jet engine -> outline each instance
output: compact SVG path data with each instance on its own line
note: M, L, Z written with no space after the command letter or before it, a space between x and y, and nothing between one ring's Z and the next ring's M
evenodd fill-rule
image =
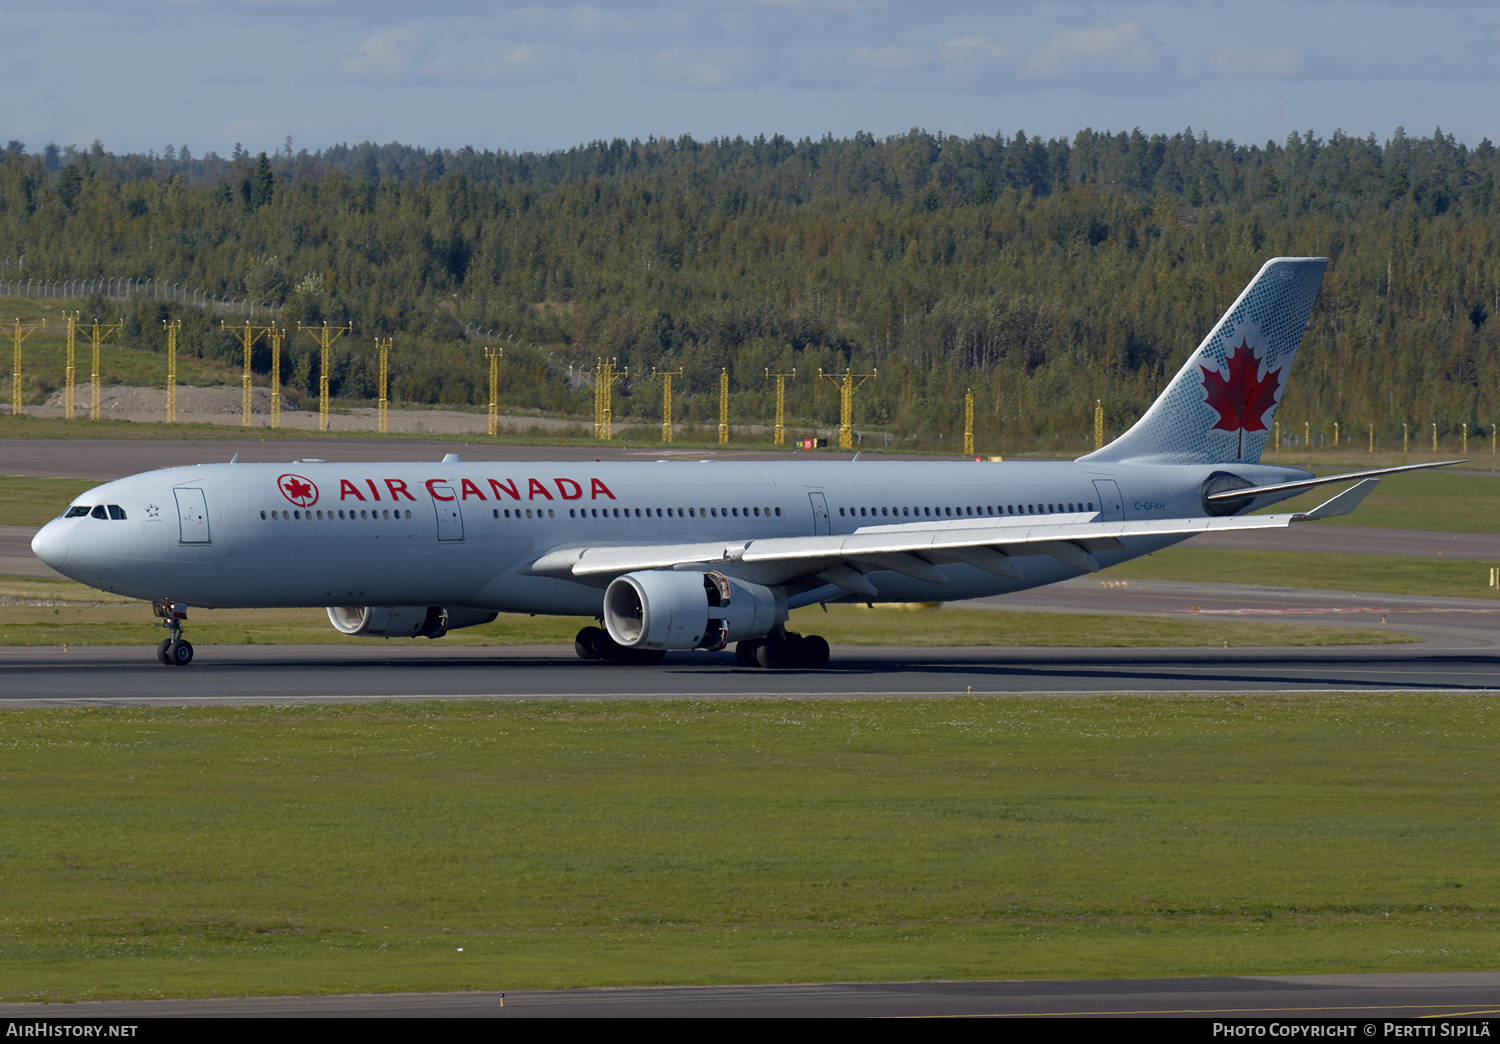
M498 613L475 609L414 606L366 607L328 607L327 611L331 624L343 634L376 637L426 637L432 639L441 637L451 630L488 623L497 618Z
M622 647L649 650L723 649L728 642L763 637L788 618L784 595L772 589L715 572L653 570L626 574L612 581L604 595L604 621L610 637Z
M1254 497L1211 502L1207 499L1211 495L1254 487L1253 483L1240 476L1221 471L1214 471L1204 483L1201 490L1202 502L1205 514L1220 517L1237 514L1253 503Z

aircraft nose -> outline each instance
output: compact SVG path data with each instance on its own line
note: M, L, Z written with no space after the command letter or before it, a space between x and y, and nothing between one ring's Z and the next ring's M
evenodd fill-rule
M65 526L58 520L54 520L40 529L31 542L32 551L43 563L60 573L68 560L68 535Z

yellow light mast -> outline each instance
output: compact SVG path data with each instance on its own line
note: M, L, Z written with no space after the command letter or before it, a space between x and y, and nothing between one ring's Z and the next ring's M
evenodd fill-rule
M788 378L794 379L796 373L795 368L789 373L780 373L772 374L767 367L766 372L767 379L776 379L776 410L773 441L774 445L781 446L785 444L785 383Z
M352 333L352 323L342 328L330 328L326 320L321 327L299 325L299 330L311 332L321 349L319 382L320 386L319 431L327 431L329 424L329 407L331 356L331 346L338 337L345 333Z
M844 375L826 374L820 369L819 374L820 378L830 380L840 388L841 402L839 445L841 449L853 449L852 426L852 404L853 392L866 381L876 379L878 375L878 369L873 369L872 373L856 375L847 369Z

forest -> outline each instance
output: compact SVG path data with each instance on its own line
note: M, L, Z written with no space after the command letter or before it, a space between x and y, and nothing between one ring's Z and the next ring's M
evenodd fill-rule
M1098 399L1112 434L1132 423L1265 260L1276 255L1326 255L1332 259L1279 417L1289 429L1331 432L1333 423L1399 442L1402 425L1487 433L1500 411L1500 234L1494 188L1500 157L1487 139L1472 148L1437 130L1429 137L1289 134L1284 142L1246 146L1188 130L1168 135L1082 131L1069 140L1010 135L958 138L916 130L895 137L611 140L543 154L364 145L195 158L185 146L144 155L51 146L36 155L14 140L0 156L0 279L153 279L282 305L282 323L353 323L336 347L330 377L334 396L348 402L375 396L374 338L392 337L392 402L460 406L489 401L484 343L507 345L499 393L503 406L587 417L592 403L586 372L603 356L631 373L613 392L618 423L660 420L658 370L677 370L677 420L717 421L720 369L730 374L731 421L766 423L774 409L774 373L797 372L786 388L789 419L836 425L840 396L817 372L879 372L856 396L855 425L913 446L953 445L972 388L977 441L989 451L1087 438ZM162 319L183 319L182 349L209 360L238 361L241 348L209 311L142 295L128 303L93 300L93 312L124 321L127 345L163 351ZM319 378L316 346L290 338L281 371L290 396L315 395ZM269 352L257 348L256 371L270 372Z

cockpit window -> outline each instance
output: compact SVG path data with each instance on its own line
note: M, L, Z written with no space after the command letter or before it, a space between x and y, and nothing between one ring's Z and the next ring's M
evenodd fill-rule
M105 506L99 505L94 507L90 514L92 518L102 519L108 518Z
M117 505L108 505L108 513L110 518L114 520L124 520L126 516L125 512L121 506Z
M64 516L66 518L74 518L87 516L90 512L90 507L80 505L71 507Z

